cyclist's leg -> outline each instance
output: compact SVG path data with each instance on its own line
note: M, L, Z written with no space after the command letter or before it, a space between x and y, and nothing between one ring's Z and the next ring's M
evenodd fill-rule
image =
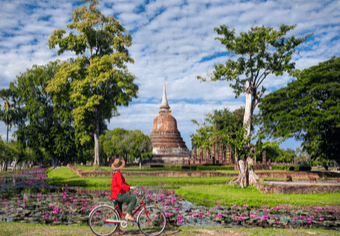
M120 200L124 202L128 202L129 203L127 211L127 214L125 218L126 220L130 220L134 221L135 220L131 214L132 211L135 205L137 200L135 196L132 196L128 194L122 194Z
M132 211L136 204L137 198L136 200L136 196L131 196L133 195L126 194L126 197L125 198L127 202L129 202L127 210L128 215L129 213L130 215Z
M121 213L122 214L123 214L122 205L124 201L124 198L121 196L124 194L119 194L116 200L117 203L120 211Z

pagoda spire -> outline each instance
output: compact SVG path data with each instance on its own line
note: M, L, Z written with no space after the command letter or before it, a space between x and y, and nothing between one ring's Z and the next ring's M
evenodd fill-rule
M162 110L169 110L170 108L167 101L166 92L165 86L165 82L164 80L163 93L162 102L160 108Z

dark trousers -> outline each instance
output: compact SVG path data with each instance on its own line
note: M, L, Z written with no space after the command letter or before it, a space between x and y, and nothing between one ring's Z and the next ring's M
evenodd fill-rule
M135 206L137 200L136 197L125 193L122 194L118 194L118 195L117 199L115 199L118 204L119 208L122 214L122 204L125 202L129 202L127 212L128 213L130 214Z

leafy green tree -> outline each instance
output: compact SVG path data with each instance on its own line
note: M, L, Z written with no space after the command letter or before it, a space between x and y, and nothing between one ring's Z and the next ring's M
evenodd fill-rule
M130 153L132 157L139 157L139 167L141 170L141 162L142 158L149 156L144 154L152 153L152 149L151 140L149 136L144 134L142 131L138 130L135 130L131 132L133 142L131 148ZM141 154L143 153L144 155Z
M17 107L17 98L15 92L11 89L3 89L1 90L0 91L0 98L5 101L4 102L1 107L1 104L0 107L0 120L4 121L6 125L7 129L7 132L6 141L8 144L8 133L13 125L18 121L22 115L20 112ZM9 163L9 159L6 159L8 160L4 162L4 170L7 171L7 168ZM2 165L1 161L0 160L0 165Z
M251 131L253 112L265 91L264 87L259 91L257 91L261 83L271 72L277 76L284 74L282 73L287 71L290 75L294 75L295 63L289 63L296 47L313 34L310 34L301 39L297 39L293 36L286 40L283 36L290 30L296 27L296 25L289 26L282 24L279 32L270 27L266 28L264 26L252 28L248 33L241 33L239 37L235 37L235 30L228 30L228 26L222 25L218 28L213 28L220 35L224 35L223 38L215 37L225 45L228 51L232 54L236 54L243 55L235 61L230 59L224 64L215 65L215 70L213 71L211 81L222 80L231 81L235 80L235 84L229 84L234 90L236 99L242 93L246 93L246 103L243 124L246 125L247 132L245 133L245 137L249 136ZM242 157L239 161L239 166L244 169L241 173L248 175L241 178L258 179L257 177L251 177L255 175L253 168L249 169L250 157ZM276 48L276 52L271 54L267 51L271 47ZM205 77L197 76L200 81L207 81ZM240 79L239 75L244 74L246 78ZM259 76L261 69L264 69L263 73ZM249 59L247 61L244 55L247 55ZM248 165L246 165L245 158L248 160ZM251 145L248 143L247 148Z
M124 134L125 136L128 132L129 131L122 128L116 128L111 131L112 130L106 130L104 134L100 135L103 137L103 151L107 157L111 158L112 156L122 154L123 152L124 151L120 149L120 142L122 141L123 137Z
M218 145L227 143L229 137L234 137L236 135L236 131L240 130L243 126L243 121L244 107L240 107L232 112L227 108L219 110L215 110L211 113L206 114L205 122L202 122L201 127L195 119L190 120L199 127L196 131L198 133L190 135L192 143L192 146L201 147L208 146L211 152L211 147L213 142L215 142L215 147L217 150Z
M20 74L14 84L11 85L11 89L15 90L20 97L19 104L24 109L27 116L27 124L19 127L15 134L21 137L21 142L24 149L26 144L32 148L39 158L38 162L48 162L52 159L56 166L58 160L62 161L72 153L68 153L71 149L75 149L74 132L72 126L72 118L70 114L71 109L70 104L65 105L61 103L54 106L52 97L56 94L46 92L47 83L51 80L56 72L60 68L59 59L44 66L39 66L33 65L32 69L28 69L25 73Z
M303 151L307 152L312 160L319 158L330 160L335 160L340 164L340 159L338 153L340 130L340 85L339 81L340 77L340 58L332 57L332 59L306 69L297 75L297 80L288 83L287 86L267 95L261 102L259 106L260 111L256 118L262 126L259 132L273 138L284 137L294 137L298 140L302 140L302 144Z
M1 119L4 123L5 122L7 129L7 134L6 139L8 144L8 134L9 130L11 127L13 123L13 119L15 115L15 110L12 108L8 98L8 96L2 106L2 109L0 111L0 121Z
M150 156L152 152L151 140L149 136L144 134L141 130L126 130L122 128L116 128L113 130L108 130L99 138L103 140L103 151L107 157L111 157L114 155L124 154L122 155L126 162L129 155L131 158L136 157L140 157L145 158Z
M309 163L313 165L318 165L323 163L323 162L322 158L316 158L316 159L312 161L309 154L305 151L304 151L300 148L296 148L295 153L296 153L296 157L294 158L294 162L299 163L305 164Z
M62 38L66 31L63 29L54 30L48 42L50 48L54 48L58 44L59 48L57 55L61 54L65 51L74 51L78 57L73 63L63 63L60 70L56 74L54 78L49 84L48 91L55 92L59 91L61 86L71 86L70 98L74 105L72 112L74 119L74 125L76 138L83 144L91 140L90 134L93 134L95 150L94 164L100 166L99 151L99 146L100 124L101 120L109 119L115 115L117 111L117 107L122 105L127 106L133 97L137 98L138 86L133 83L136 78L133 74L129 73L125 64L129 62L134 63L133 59L129 56L127 48L131 45L131 37L115 18L111 16L106 17L95 7L100 3L96 0L81 0L84 2L90 2L88 10L85 5L74 10L72 16L73 22L67 25L67 28L79 31L79 35L75 35L71 32L67 37ZM85 117L93 117L94 128L86 126ZM84 53L88 50L90 56L89 57Z

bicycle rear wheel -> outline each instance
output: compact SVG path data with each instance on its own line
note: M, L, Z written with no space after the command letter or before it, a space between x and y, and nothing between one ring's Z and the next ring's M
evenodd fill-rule
M137 223L140 230L144 235L149 236L155 236L161 234L164 230L166 226L166 219L165 214L162 210L157 207L146 207L146 211L148 214L147 216L144 209L139 213L137 220Z
M107 236L112 234L116 229L118 225L119 224L109 223L109 221L121 220L120 219L119 215L113 207L103 205L105 206L99 206L94 209L89 217L88 223L93 233L99 236Z

